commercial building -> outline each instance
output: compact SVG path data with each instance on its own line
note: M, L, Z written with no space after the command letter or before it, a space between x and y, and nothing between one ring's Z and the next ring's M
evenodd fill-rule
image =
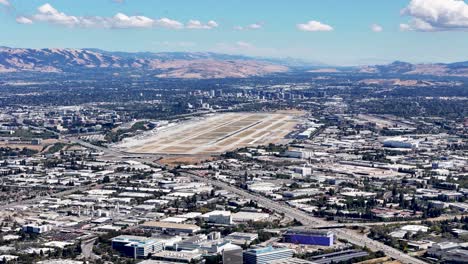
M415 234L419 232L427 233L425 232L427 232L429 228L425 226L419 225L406 225L402 227L401 226L401 230L408 232L412 233L410 234Z
M246 244L250 245L254 240L258 239L258 234L256 233L250 233L234 232L225 237L225 239L231 241L231 243L238 245L242 245L241 246Z
M155 239L146 237L121 235L112 239L112 248L117 251L126 256L134 258L142 258L147 257L151 253L155 253L163 250L163 244Z
M232 215L230 211L213 211L203 215L202 218L206 220L207 222L215 224L224 225L229 225L233 224Z
M24 225L22 228L23 232L28 233L32 233L41 234L49 231L53 229L52 228L50 225L43 225L27 224L29 225Z
M267 220L270 216L269 214L264 213L244 212L241 211L234 214L233 215L233 221L237 223L240 222L247 222L251 221L254 222Z
M312 157L313 157L313 153L309 151L295 150L288 150L283 153L284 156L292 158L303 159L308 159Z
M444 263L467 263L468 255L468 250L462 248L461 244L456 243L452 242L444 242L433 245L427 252L429 256L434 257L440 260Z
M317 264L328 264L335 263L348 262L353 260L353 259L365 257L369 255L369 253L365 251L357 250L346 250L342 251L318 255L311 257L310 260ZM350 262L353 263L355 262Z
M408 138L400 137L392 137L394 138L389 138L383 141L383 145L384 147L395 148L417 148L418 146L418 142L415 141Z
M467 263L468 261L468 250L462 249L454 249L448 251L444 254L441 257L441 259L447 263Z
M229 241L221 238L221 234L217 232L213 232L207 235L201 234L191 236L186 239L175 244L176 250L186 251L190 251L197 250L200 252L211 254L218 254L225 250L237 249L241 247L234 245Z
M435 257L440 257L447 252L454 249L458 249L461 247L460 244L452 242L443 242L435 244L427 251L428 256L429 255Z
M334 234L330 231L319 230L293 229L289 229L284 235L284 241L288 243L298 244L313 245L328 246L332 246L334 242Z
M225 250L222 252L223 264L243 264L243 252L242 248L237 248L239 249L233 249Z
M184 263L197 263L202 259L202 255L201 253L191 252L169 251L162 251L153 255L153 258L160 260L175 262Z
M253 249L245 250L243 256L245 264L266 264L272 262L270 261L292 258L294 251L290 249L286 248L274 248L270 246L269 247Z
M303 176L308 176L312 175L312 168L308 167L296 167L292 169L295 171L293 172L301 174Z
M35 263L38 264L82 264L85 262L81 261L65 259L52 259L50 260L45 260L37 262ZM12 259L7 259L8 261L12 261ZM0 259L4 259L1 257L0 255Z
M146 222L141 225L141 227L145 229L149 229L157 231L172 233L179 234L181 233L192 234L199 232L201 229L200 227L196 225L186 224L182 224L166 222L149 221L151 222Z
M271 261L269 264L316 264L316 262L309 261L304 259L294 258L289 258L287 259Z
M254 192L262 193L267 194L272 193L281 189L281 186L277 185L273 183L267 182L255 182L248 184L247 189Z

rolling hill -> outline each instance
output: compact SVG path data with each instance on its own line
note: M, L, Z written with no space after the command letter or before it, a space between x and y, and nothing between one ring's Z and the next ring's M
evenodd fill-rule
M167 78L240 78L265 75L289 71L289 67L271 61L243 56L197 52L192 53L184 52L172 52L158 53L142 52L138 53L116 52L111 52L94 49L29 49L0 47L0 73L23 72L54 73L77 72L92 69L96 71L103 70L112 70L117 72L126 71L143 71L154 73L154 77Z

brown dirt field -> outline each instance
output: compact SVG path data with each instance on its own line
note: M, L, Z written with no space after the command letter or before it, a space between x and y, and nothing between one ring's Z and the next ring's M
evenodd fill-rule
M208 160L213 160L216 158L209 156L211 155L208 155L204 156L196 156L176 157L172 157L164 158L160 160L158 160L159 163L164 164L171 167L174 167L178 165L193 165Z
M164 147L163 151L176 152L184 152L188 151L192 149L191 147L182 147L176 146L173 146L165 148Z
M209 153L213 152L217 152L221 150L220 148L216 147L211 147L213 148L209 148L205 149L205 152Z
M39 151L41 151L45 148L55 143L59 142L59 140L55 139L46 139L45 141L44 139L40 145L21 144L10 144L0 143L0 147L8 147L14 149L19 148L17 149L22 149L24 148Z
M37 145L19 144L0 144L0 147L15 149L22 149L24 148L33 150L40 151L44 148L43 147L42 145Z
M275 113L280 114L288 114L298 116L304 115L307 112L300 110L294 109L290 109L288 110L280 110L275 112Z

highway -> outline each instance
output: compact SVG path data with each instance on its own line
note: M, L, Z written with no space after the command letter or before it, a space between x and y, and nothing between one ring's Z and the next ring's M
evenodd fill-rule
M460 218L464 216L467 216L467 214L458 214L454 215L445 215L433 218L421 219L417 220L399 221L376 222L362 223L342 223L338 225L343 225L348 227L355 226L367 227L370 226L388 225L401 224L405 225L416 224L420 224L424 222L436 222L448 220L453 220L456 218Z
M97 237L93 237L90 239L82 241L81 246L82 254L81 252L81 257L82 257L86 260L94 260L98 258L93 252L93 246L97 239Z
M323 226L330 225L330 223L322 219L310 215L304 212L284 204L272 200L263 196L256 194L254 194L225 183L221 181L209 178L201 177L193 173L183 172L182 174L200 182L204 182L236 194L242 197L255 201L259 204L276 212L284 214L294 218L305 226ZM335 233L337 237L346 240L351 243L362 247L366 247L374 251L382 251L388 256L403 263L412 264L426 264L426 262L413 257L382 243L371 239L364 235L348 229L332 229ZM87 147L102 151L108 155L114 156L116 158L129 155L111 149L95 146L77 139L73 139L72 141ZM148 159L149 157L143 158L135 157L134 160L139 160L149 165L160 167L161 165Z
M246 191L220 181L209 178L202 177L188 172L182 173L198 181L207 183L225 190L229 191L247 199L255 200L259 204L263 206L279 213L283 213L292 217L306 226L321 226L330 225L327 221L317 218L299 210L260 195L250 193ZM403 263L412 264L425 264L426 262L410 256L398 250L377 241L373 240L362 234L360 234L348 229L332 229L338 238L345 239L351 243L362 247L366 247L374 251L383 251L386 255L395 259Z

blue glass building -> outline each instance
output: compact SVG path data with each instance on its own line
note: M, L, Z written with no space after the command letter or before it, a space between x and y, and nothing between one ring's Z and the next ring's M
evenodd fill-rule
M330 231L320 230L290 229L284 235L284 241L288 243L299 244L309 245L332 246L334 242L334 234Z

